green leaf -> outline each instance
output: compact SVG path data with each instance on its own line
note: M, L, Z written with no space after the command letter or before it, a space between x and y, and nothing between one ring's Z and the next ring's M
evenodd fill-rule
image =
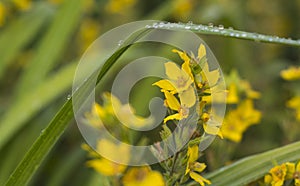
M26 45L33 40L35 36L44 24L47 23L47 19L50 16L51 12L48 7L43 4L38 4L32 11L28 13L23 15L19 18L10 24L6 26L2 32L1 30L0 39L0 80L3 75L6 68L13 60ZM22 31L22 34L19 32Z
M262 153L244 158L228 166L223 167L211 173L204 175L204 177L212 182L211 186L222 186L227 185L236 186L245 185L258 179L264 176L271 168L275 166L273 162L280 164L285 162L299 160L300 158L300 142L296 142L291 144ZM197 183L187 184L190 185L197 185Z
M1 119L0 126L0 149L12 138L14 134L24 126L31 118L48 104L58 97L69 88L71 87L75 70L78 63L71 63L65 67L55 74L44 80L44 83L37 87L37 88L27 92L24 92L23 99L16 100L14 104L12 104L8 111Z
M66 48L67 44L71 39L80 19L79 20L82 10L82 0L67 0L69 1L64 1L64 3L57 13L49 29L46 34L42 39L36 49L35 55L30 63L26 66L25 71L20 78L20 82L17 88L17 93L20 97L26 91L30 91L30 89L34 88L38 85L43 82L48 73L54 66L56 62L59 62L59 59L63 53Z

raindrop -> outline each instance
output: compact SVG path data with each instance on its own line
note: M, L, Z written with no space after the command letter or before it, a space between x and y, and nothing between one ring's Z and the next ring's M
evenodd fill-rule
M72 94L68 94L67 96L67 100L70 100L72 96L70 95Z
M229 30L234 30L233 27L228 27Z
M190 29L192 27L187 25L186 24L185 29Z
M145 28L151 28L151 26L150 25L146 25Z
M224 26L223 25L219 25L218 28L222 30L224 29Z
M194 23L192 21L188 21L188 24L191 25Z
M241 36L242 37L246 37L248 35L246 33L242 33Z
M121 41L118 41L118 46L121 46L122 45L124 41L123 40L119 40Z
M212 28L214 26L213 23L208 23L208 26Z

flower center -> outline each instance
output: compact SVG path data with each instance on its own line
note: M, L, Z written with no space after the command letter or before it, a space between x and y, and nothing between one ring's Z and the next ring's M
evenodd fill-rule
M179 113L182 118L187 118L187 117L189 113L189 108L183 105L181 105L179 109Z
M186 86L187 81L183 76L179 76L177 79L176 84L178 88L181 88Z

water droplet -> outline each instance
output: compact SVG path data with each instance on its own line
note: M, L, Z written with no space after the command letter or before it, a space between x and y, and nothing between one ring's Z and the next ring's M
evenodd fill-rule
M224 29L224 26L223 25L219 25L218 28L222 30Z
M241 36L242 37L246 37L248 35L246 33L242 33Z
M229 30L234 30L233 27L228 27Z
M70 100L72 96L70 95L72 94L68 94L67 96L67 100Z
M192 27L187 25L186 24L185 29L190 29Z
M192 25L194 23L192 21L188 21L188 23L186 24Z
M214 26L213 23L208 23L208 26L212 28Z
M151 28L151 26L150 25L146 25L145 28Z
M118 46L121 46L122 45L124 41L123 40L119 40L121 41L118 41Z
M234 36L234 33L231 33L228 35L233 36Z

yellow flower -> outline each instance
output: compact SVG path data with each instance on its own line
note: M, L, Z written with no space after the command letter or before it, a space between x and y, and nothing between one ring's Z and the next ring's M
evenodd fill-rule
M130 8L136 4L136 0L109 0L105 7L106 11L113 14L123 14L127 11L124 11Z
M197 57L196 58L192 52L191 57L190 57L184 52L176 50L173 50L173 52L177 53L184 62L185 64L189 64L190 68L192 71L194 75L194 80L197 86L205 92L211 94L211 95L202 97L202 100L207 102L210 103L211 101L212 93L215 100L219 96L220 100L223 100L223 91L218 90L217 84L220 78L220 73L219 69L217 69L210 71L206 57L206 49L204 45L200 44Z
M126 104L122 105L122 104L118 98L113 95L109 93L104 93L103 96L103 106L100 105L96 103L93 105L91 113L86 113L86 117L89 123L90 124L94 127L98 128L102 126L104 122L107 125L111 125L120 122L128 127L140 128L143 127L147 126L153 123L153 118L147 118L147 119L140 116L135 115L135 110L129 105L131 104Z
M0 27L4 24L6 17L6 8L2 2L0 2Z
M100 26L99 22L98 22L94 20L89 18L90 19L84 19L84 20L81 25L80 28L79 34L79 38L81 43L80 45L82 53L96 40L99 35L100 31Z
M211 182L203 177L198 173L201 173L206 167L207 166L203 163L201 163L197 162L198 157L198 153L199 149L198 150L198 145L194 145L190 147L189 145L187 153L188 158L186 170L185 174L188 174L189 172L190 177L200 184L202 186L206 185L204 183L211 184Z
M166 100L165 101L167 106L171 109L178 112L178 113L173 114L168 116L164 119L164 123L165 123L170 120L180 120L188 117L189 113L189 108L194 105L193 101L191 102L190 99L181 99L181 103L179 103L179 102L175 96L168 91L166 91L164 92ZM188 100L187 101L187 102L184 101ZM189 100L190 102L188 102Z
M285 180L285 177L287 173L287 168L286 164L281 164L283 165L279 165L272 168L269 172L269 176L265 176L265 181L268 181L273 186L282 186Z
M150 167L148 166L143 166L145 167L134 168L130 168L124 176L122 180L124 186L163 186L165 185L163 177L160 172L156 171L152 171Z
M91 167L101 174L108 176L112 176L117 175L123 173L126 169L127 165L123 165L129 161L130 154L129 150L130 150L127 145L122 144L118 145L111 142L107 140L103 139L98 141L96 151L106 157L109 157L115 161L112 161L105 158L101 157L94 151L86 145L83 145L83 149L89 152L90 156L91 156L95 159L90 160L86 163L88 167ZM118 162L113 162L116 161Z
M300 79L300 67L298 67L292 66L285 70L282 70L280 74L282 78L289 81L294 80Z
M165 71L168 79L161 80L153 84L159 87L163 90L165 91L169 91L173 94L179 93L179 97L182 94L190 94L194 93L190 91L189 89L193 82L193 76L190 69L189 64L186 60L182 65L181 69L174 63L173 62L169 62L165 63ZM189 90L187 93L185 90Z
M193 76L190 69L188 60L182 64L181 70L175 63L171 62L165 63L165 68L166 74L168 79L164 79L154 83L153 85L160 87L162 92L164 92L166 100L165 99L166 106L173 110L179 112L169 116L164 119L164 124L169 120L180 120L188 117L189 112L189 108L191 108L196 102L196 97L193 85ZM177 92L180 102L177 99L173 94L176 94Z
M232 110L226 115L224 119L224 123L221 128L221 132L223 136L223 137L235 142L239 142L241 141L243 132L251 125L256 124L260 121L261 117L261 113L257 110L255 110L253 106L253 101L250 99L248 99L239 104L237 109L233 110Z
M204 122L203 125L203 126L205 133L213 135L218 135L222 140L223 138L223 136L220 129L220 121L219 123L216 119L209 117L211 116L207 113L203 113L201 117L202 121Z
M300 96L296 96L287 101L286 105L288 106L286 107L292 108L296 110L296 119L300 121Z
M17 8L23 11L28 10L30 7L31 9L32 1L30 0L13 0L13 2Z

